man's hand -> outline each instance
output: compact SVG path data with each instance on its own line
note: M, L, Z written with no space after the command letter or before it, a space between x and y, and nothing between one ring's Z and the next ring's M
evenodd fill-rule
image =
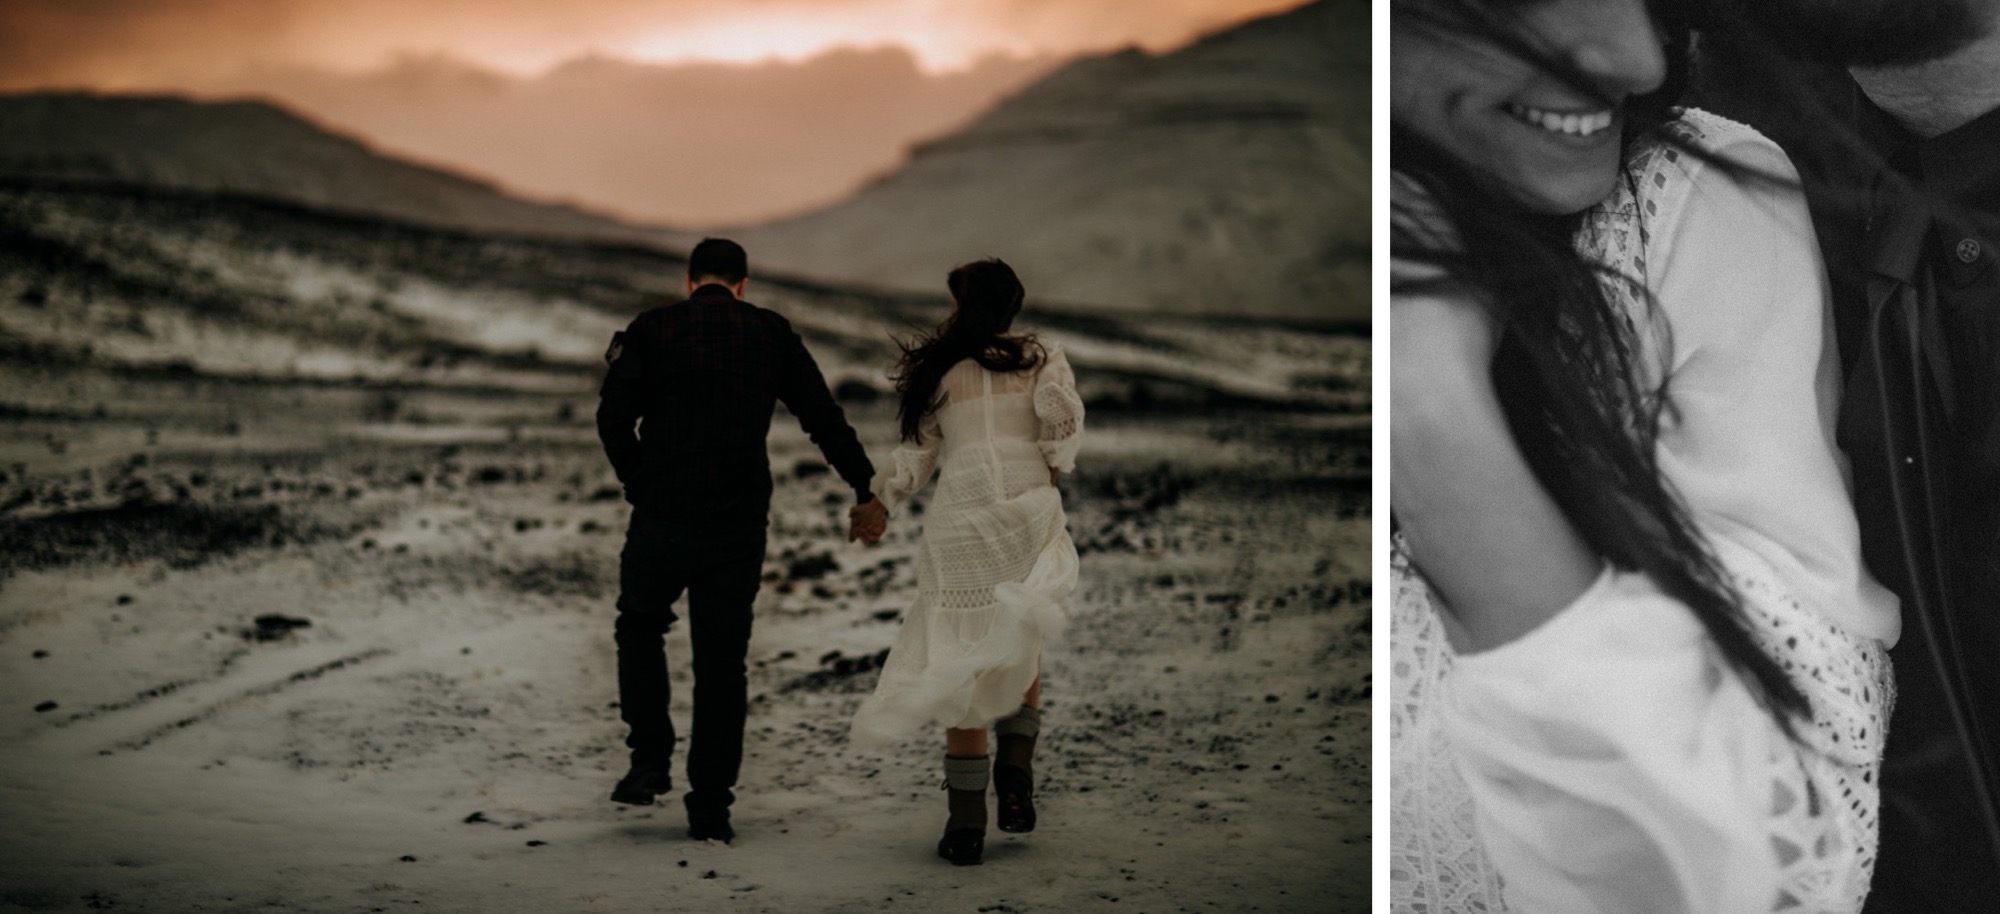
M887 510L876 497L867 502L856 506L850 509L850 528L848 542L860 541L870 545L875 544L886 531Z

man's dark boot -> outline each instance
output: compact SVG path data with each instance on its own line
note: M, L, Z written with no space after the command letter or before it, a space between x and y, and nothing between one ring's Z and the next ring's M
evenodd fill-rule
M995 723L998 746L994 762L993 779L997 800L997 825L1002 832L1025 833L1033 831L1036 823L1036 813L1032 802L1033 792L1032 760L1040 725L1039 709L1023 706L1013 715Z
M945 765L949 815L944 834L938 845L938 855L958 866L977 865L982 862L985 829L987 822L986 789L991 773L991 760L987 757L963 758L946 755Z
M672 781L668 764L635 761L614 789L610 798L615 802L633 805L652 805L658 795L672 791Z
M729 802L704 797L696 792L691 792L684 797L690 837L696 841L719 840L726 844L733 842L734 832L730 822Z

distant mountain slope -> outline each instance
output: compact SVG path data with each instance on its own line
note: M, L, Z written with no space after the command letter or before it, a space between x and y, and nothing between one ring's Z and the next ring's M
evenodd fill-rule
M1320 320L1366 320L1368 313L1370 47L1370 6L1363 0L1324 0L1212 35L1173 53L1153 57L1136 50L1077 61L1009 99L964 130L915 149L908 164L840 206L740 233L762 261L834 279L934 291L953 263L995 255L1016 264L1034 297L1130 312L1238 314Z
M242 195L0 180L0 417L75 409L79 379L110 376L578 394L593 391L609 337L645 307L674 300L685 275L685 257L643 244L477 233L338 214ZM1130 320L1037 309L1022 321L1067 346L1094 404L1248 405L1358 412L1368 409L1367 337L1241 322ZM859 398L883 392L896 350L890 340L939 321L949 308L940 294L895 297L764 273L753 279L750 299L779 311L805 336L829 379Z
M510 196L495 187L452 172L383 155L356 140L333 133L275 105L250 101L207 103L170 96L118 96L81 93L40 93L0 97L0 177L120 184L197 191L226 191L285 200L316 207L462 229L633 238L661 235L569 207L535 203Z

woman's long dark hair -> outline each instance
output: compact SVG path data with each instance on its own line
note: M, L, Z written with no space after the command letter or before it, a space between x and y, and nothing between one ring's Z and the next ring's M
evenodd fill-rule
M922 418L940 405L939 387L947 370L969 357L991 371L1010 372L1033 368L1043 357L1043 349L1033 334L1011 335L1008 330L1023 306L1025 291L1014 271L999 259L990 259L959 265L948 274L947 284L958 308L932 331L907 342L897 341L902 354L891 378L900 397L898 419L902 441L917 441Z
M1515 440L1529 465L1582 538L1615 569L1644 572L1662 591L1692 610L1729 663L1746 675L1782 727L1791 732L1793 715L1808 715L1808 702L1778 663L1761 651L1748 631L1741 601L1656 463L1656 441L1663 413L1671 409L1665 383L1649 388L1635 329L1605 293L1606 267L1587 261L1573 245L1583 214L1550 217L1524 213L1495 178L1407 130L1395 126L1390 147L1398 181L1421 189L1393 203L1392 250L1396 260L1434 267L1392 284L1397 295L1424 286L1467 292L1493 314L1502 332L1492 371L1495 388ZM1423 11L1401 3L1391 8L1405 26L1477 34L1598 98L1605 97L1586 75L1536 43L1499 5L1473 0L1440 0L1447 11ZM1662 89L1626 102L1626 142L1650 134L1662 137L1690 73L1689 30L1672 9L1657 9L1670 72Z

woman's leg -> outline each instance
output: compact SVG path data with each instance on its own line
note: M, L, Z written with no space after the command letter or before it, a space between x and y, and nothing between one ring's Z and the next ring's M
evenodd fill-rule
M946 732L946 747L948 756L960 758L974 758L985 757L988 753L987 730L983 728L977 729L962 729L948 728Z
M1022 698L1022 706L1033 709L1039 709L1041 698L1042 681L1039 674Z

